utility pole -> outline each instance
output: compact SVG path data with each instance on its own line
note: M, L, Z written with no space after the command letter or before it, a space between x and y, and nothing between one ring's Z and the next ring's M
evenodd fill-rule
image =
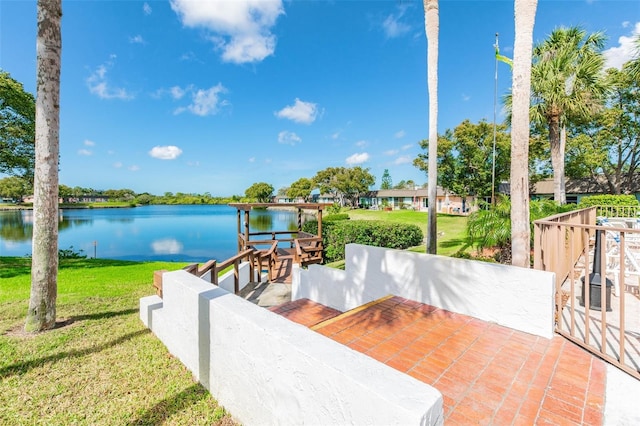
M492 162L492 183L491 202L492 206L495 206L495 180L496 158L496 126L497 104L498 78L498 62L497 53L499 50L498 38L499 34L497 32L495 35L495 43L494 47L496 52L495 63L494 91L493 116L493 139Z

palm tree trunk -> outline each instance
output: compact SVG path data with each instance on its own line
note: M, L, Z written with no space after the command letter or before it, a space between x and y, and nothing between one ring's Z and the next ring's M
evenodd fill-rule
M423 0L423 4L425 12L425 30L427 38L427 77L429 101L429 137L428 160L428 216L427 239L426 251L430 254L436 254L437 250L437 214L436 209L437 187L437 144L438 132L437 128L438 102L438 52L439 18L438 0Z
M29 306L25 326L26 331L39 331L54 328L56 319L57 278L58 264L58 185L60 76L61 62L61 19L62 13L61 0L37 0L37 74L34 189L31 291Z
M515 35L512 83L512 121L511 144L511 217L512 265L530 268L529 184L528 171L529 136L529 118L531 79L531 62L533 42L533 29L537 4L537 0L515 0Z
M566 136L566 129L564 126L560 127L559 117L555 116L550 119L549 130L549 136L551 156L554 179L554 199L556 203L562 205L566 204L565 179L565 158Z

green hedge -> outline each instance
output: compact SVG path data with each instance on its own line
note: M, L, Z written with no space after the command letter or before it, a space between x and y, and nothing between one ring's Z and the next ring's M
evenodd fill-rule
M334 262L345 258L345 245L351 243L398 249L405 249L422 244L423 234L420 228L416 225L393 223L382 221L352 220L342 220L325 222L323 219L323 242L325 250L325 262ZM313 234L317 234L317 221L311 221L303 224L303 231Z
M581 208L596 206L636 206L640 204L634 195L595 195L591 196L583 197L580 201L578 206Z

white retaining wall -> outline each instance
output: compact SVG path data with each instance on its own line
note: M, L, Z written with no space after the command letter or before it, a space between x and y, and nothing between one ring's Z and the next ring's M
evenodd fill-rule
M292 300L307 298L343 312L390 294L427 304L547 338L553 337L555 296L555 274L547 272L498 264L352 244L346 245L346 263L344 271L317 265L310 265L307 271L299 268L294 270L292 286Z
M163 342L172 354L181 360L222 405L242 424L320 424L324 425L341 424L429 425L443 423L442 396L437 390L349 348L214 286L184 271L176 271L163 274L163 300L156 295L140 299L140 318Z

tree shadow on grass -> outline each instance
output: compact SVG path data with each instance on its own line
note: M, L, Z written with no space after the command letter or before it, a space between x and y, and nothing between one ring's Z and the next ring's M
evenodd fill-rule
M68 321L72 322L88 320L99 320L106 319L119 316L126 315L134 314L139 312L139 308L131 308L118 311L111 311L94 313L88 314L76 315L72 316Z
M74 358L78 358L95 353L101 352L101 351L118 345L142 335L150 333L150 329L144 328L145 329L123 335L113 340L97 346L88 348L57 353L40 358L20 362L0 368L0 379L6 378L12 375L25 374L30 370L48 363L54 363L63 359Z
M460 246L460 251L461 251L465 250L471 246L471 243L467 240L469 239L461 238L457 238L459 239L454 239L443 241L439 243L439 246L443 248L449 248L453 247Z
M200 384L194 384L178 393L164 399L152 407L146 410L136 418L129 422L130 426L147 425L157 425L162 424L171 416L208 397L209 395L208 391Z

